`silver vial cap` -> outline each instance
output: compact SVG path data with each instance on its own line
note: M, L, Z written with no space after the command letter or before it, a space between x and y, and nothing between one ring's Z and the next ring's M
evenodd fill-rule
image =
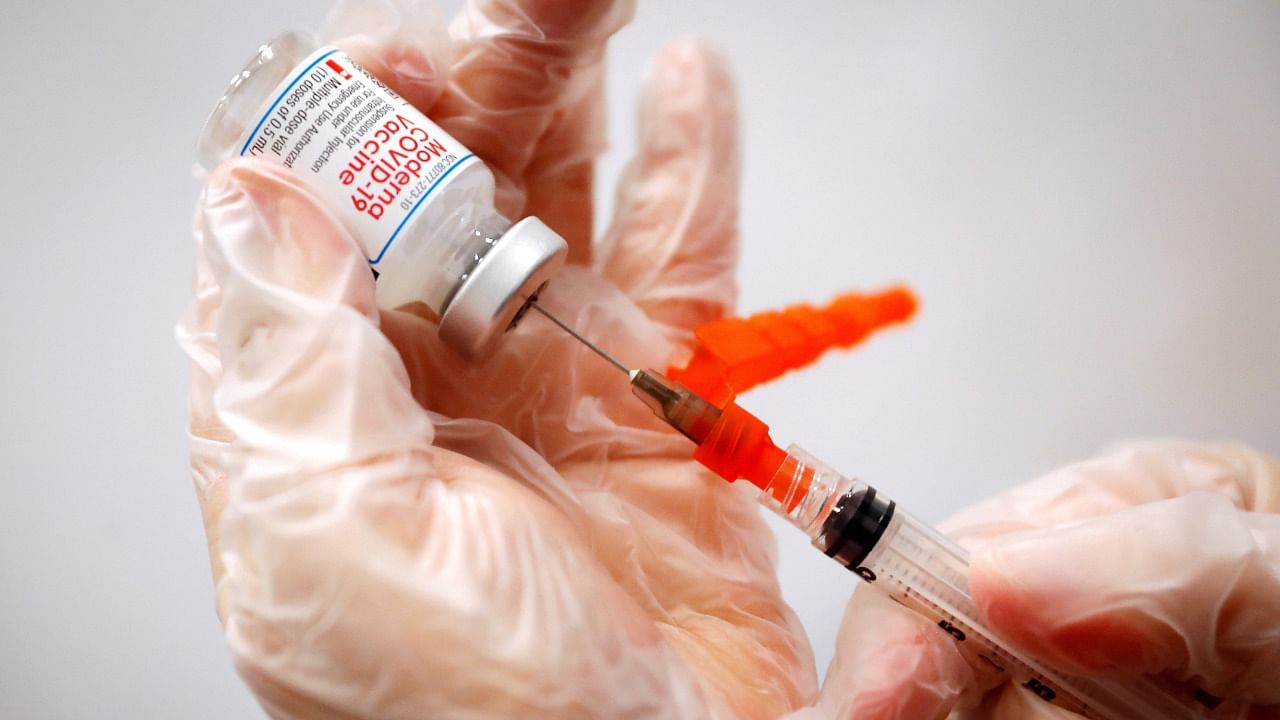
M563 265L567 250L566 242L537 217L528 217L514 224L483 257L449 302L441 318L439 334L447 345L469 359L483 359L494 349L528 299Z

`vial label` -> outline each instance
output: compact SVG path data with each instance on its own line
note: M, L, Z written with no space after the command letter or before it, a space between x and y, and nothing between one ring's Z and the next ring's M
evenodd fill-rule
M268 102L238 146L239 156L267 159L291 169L334 210L357 239L374 270L417 211L459 175L460 168L479 160L458 142L336 47L323 47L301 62L271 94Z

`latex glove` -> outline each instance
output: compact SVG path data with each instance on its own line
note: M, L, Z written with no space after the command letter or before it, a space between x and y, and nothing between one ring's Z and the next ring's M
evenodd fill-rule
M1143 673L1167 675L1222 697L1254 703L1249 719L1280 718L1280 462L1243 447L1167 443L1138 445L1063 469L965 511L943 526L973 551L970 582L975 599L989 625L1030 653L1071 674L1126 679ZM947 634L868 588L859 588L846 610L836 657L825 681L822 704L830 717L866 720L944 718L956 708L969 708L968 718L1067 718L1079 716L1052 707L1026 689L1010 685L981 698L997 679L968 667Z
M193 363L190 422L193 469L209 539L220 615L236 665L270 715L277 718L696 717L771 718L817 699L811 654L795 618L780 598L771 538L752 500L692 464L689 447L629 395L624 377L537 315L527 318L492 359L469 366L440 347L433 324L418 305L386 313L375 309L370 274L352 239L290 173L255 161L236 161L210 174L196 215L195 297L178 334ZM738 160L734 96L722 62L699 45L681 43L661 53L641 105L639 152L618 192L618 214L593 255L591 244L591 160L601 147L601 59L604 42L631 13L628 3L474 2L453 26L452 61L443 63L432 7L413 3L343 3L329 26L359 33L336 41L485 160L498 173L500 210L511 217L539 214L570 240L572 261L543 298L562 317L628 361L661 368L687 351L690 326L725 313L734 300Z

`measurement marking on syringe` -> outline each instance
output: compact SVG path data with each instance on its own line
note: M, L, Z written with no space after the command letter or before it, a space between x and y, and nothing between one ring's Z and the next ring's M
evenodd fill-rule
M1066 692L1065 687L1044 677L1006 651L978 628L966 622L954 613L919 591L908 581L914 576L909 570L898 575L883 566L879 577L895 587L896 591L909 600L927 609L936 617L938 627L958 643L976 643L974 654L1002 673L1012 678L1014 674L1005 665L1020 669L1027 679L1020 685L1045 701L1054 704L1066 697L1072 700L1071 710L1092 717L1096 717L1091 706L1080 693ZM889 597L905 607L911 608L895 595L891 589ZM1002 661L1004 665L988 656L989 654Z

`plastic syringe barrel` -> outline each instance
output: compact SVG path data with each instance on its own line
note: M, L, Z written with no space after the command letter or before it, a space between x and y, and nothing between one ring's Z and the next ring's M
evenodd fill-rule
M1069 677L1021 653L983 624L969 591L967 551L901 509L870 485L841 475L794 445L786 450L786 456L759 501L805 532L819 549L901 603L933 621L953 638L971 662L985 664L1009 677L1044 700L1095 720L1147 720L1154 718L1173 720L1226 720L1246 717L1247 708L1223 703L1156 678L1144 677L1125 682Z

